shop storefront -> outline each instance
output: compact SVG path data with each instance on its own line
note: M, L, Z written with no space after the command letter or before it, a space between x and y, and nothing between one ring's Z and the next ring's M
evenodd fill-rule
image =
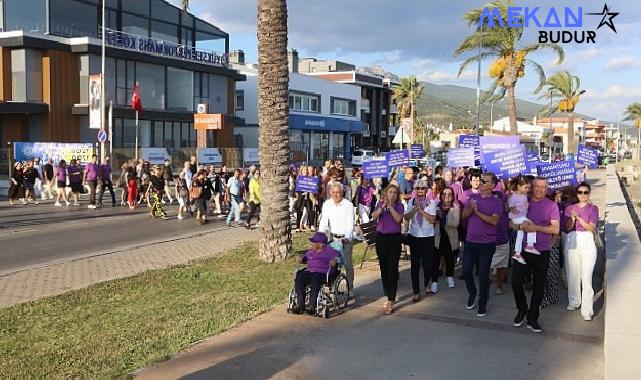
M296 151L294 158L301 158L306 155L308 161L314 164L318 164L329 159L344 159L349 160L351 151L351 135L362 133L362 123L357 120L352 120L343 118L297 114L290 114L289 119L289 126L290 148ZM294 161L304 161L299 159L294 159Z

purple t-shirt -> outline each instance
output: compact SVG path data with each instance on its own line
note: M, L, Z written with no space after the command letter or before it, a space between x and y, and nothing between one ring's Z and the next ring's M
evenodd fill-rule
M86 180L90 181L94 181L98 178L99 166L98 164L90 163L89 162L86 166Z
M361 205L370 207L372 202L373 196L375 191L374 187L370 185L366 187L358 185L360 186L356 189L359 194L358 200Z
M529 209L526 217L536 225L543 226L550 226L552 220L560 221L560 216L559 209L556 203L548 198L537 201L530 198ZM552 234L537 232L535 248L540 251L546 251L551 249L552 245Z
M111 165L107 164L102 164L101 166L100 164L101 178L108 179L110 178L111 172Z
M458 182L455 182L451 183L450 187L452 188L454 195L454 200L459 200L462 195L464 192L462 185L457 181Z
M80 175L75 175L73 174L80 173L80 169L78 166L74 165L70 165L67 167L67 171L69 175L69 178L70 182L74 182L75 183L83 181Z
M466 240L475 243L497 243L497 233L498 227L487 223L478 216L474 214L471 214L468 219L467 232ZM481 194L472 194L469 199L468 204L473 198L477 203L479 212L489 216L495 214L500 216L503 212L503 203L500 199L493 195L486 197L482 197Z
M580 208L578 204L568 205L565 209L565 216L567 219L571 218L571 213L574 209L580 217L584 220L588 222L596 225L598 223L599 211L597 206L592 204L588 204ZM586 231L581 224L577 221L574 226L574 230L579 231Z
M459 194L459 196L457 199L463 208L464 207L465 207L471 195L480 193L480 190L477 190L469 189Z
M57 181L65 182L67 177L66 168L56 167L56 177Z
M509 237L509 219L508 214L505 209L505 207L503 207L497 228L497 236L496 245L503 245L509 243L510 238ZM499 191L494 191L493 194L499 199L500 199L503 204L505 203L504 198L504 194Z
M304 256L307 260L307 271L313 273L326 273L329 269L331 260L339 256L340 254L339 252L328 245L326 245L318 252L314 250L308 250Z
M381 214L378 219L377 232L384 234L396 234L401 233L401 224L396 222L389 210L384 210ZM403 203L399 202L394 206L395 211L402 216L404 213L404 208ZM382 203L379 203L378 209L382 206Z

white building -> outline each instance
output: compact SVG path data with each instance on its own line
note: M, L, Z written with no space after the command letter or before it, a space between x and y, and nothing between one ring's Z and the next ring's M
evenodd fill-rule
M310 161L316 163L339 157L350 158L352 143L352 134L362 134L363 127L360 119L361 103L361 89L356 86L339 83L313 76L290 72L289 91L289 105L290 109L289 126L291 161ZM257 81L257 65L247 65L232 55L230 60L234 69L247 76L247 81L236 83L236 116L245 119L245 126L235 127L235 133L244 148L258 148L258 128Z
M531 137L541 139L543 132L542 126L530 124L523 121L517 120L517 131L519 135ZM509 117L505 117L494 121L491 130L494 132L499 132L510 133L510 128Z

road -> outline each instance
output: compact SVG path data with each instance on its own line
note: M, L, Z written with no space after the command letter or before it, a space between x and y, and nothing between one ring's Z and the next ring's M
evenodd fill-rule
M82 202L83 206L54 207L52 201L46 201L38 205L17 205L11 206L4 200L0 205L0 275L31 268L79 258L127 249L136 246L183 237L190 234L198 234L227 228L224 224L224 220L212 217L207 225L201 226L196 225L193 219L176 220L177 208L175 204L166 208L171 219L167 221L150 219L144 207L131 211L125 207L115 207L107 206L102 209L92 210L86 208L87 202Z

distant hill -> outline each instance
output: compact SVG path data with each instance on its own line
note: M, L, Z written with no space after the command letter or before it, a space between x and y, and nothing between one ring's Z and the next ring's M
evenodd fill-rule
M417 102L417 110L419 117L424 117L428 123L446 126L451 122L455 128L473 128L476 124L476 89L454 85L439 85L422 82L426 85L422 95ZM545 105L517 99L516 104L518 116L525 118L529 123L543 109ZM506 98L494 104L493 119L498 120L508 115ZM490 125L491 104L487 102L481 104L480 120L482 125ZM593 118L585 115L577 114L578 117ZM553 116L562 116L560 113Z

